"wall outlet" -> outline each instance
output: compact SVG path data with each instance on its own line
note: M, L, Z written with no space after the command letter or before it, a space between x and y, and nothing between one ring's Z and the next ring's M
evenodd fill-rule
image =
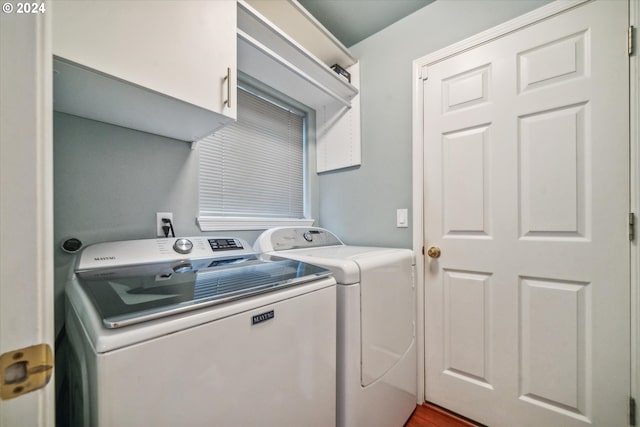
M400 228L407 228L408 226L408 209L397 209L397 227Z
M162 226L169 225L162 222L163 219L169 219L173 224L173 213L169 212L157 212L156 215L156 227L157 231L156 233L157 237L166 237L165 233ZM170 230L168 235L168 236L172 236Z

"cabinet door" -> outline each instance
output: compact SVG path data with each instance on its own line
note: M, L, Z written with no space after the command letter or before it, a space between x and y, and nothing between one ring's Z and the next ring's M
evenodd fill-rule
M361 140L360 117L360 95L358 94L351 101L351 108L349 109L338 103L328 105L317 111L316 119L317 135L316 151L317 155L317 172L323 172L361 165ZM352 78L351 84L359 89L359 62L348 68Z
M202 1L183 0L147 1L64 0L55 2L53 9L53 47L54 55L134 84L235 119L236 115L235 95L236 53L236 0ZM224 102L231 96L230 106Z

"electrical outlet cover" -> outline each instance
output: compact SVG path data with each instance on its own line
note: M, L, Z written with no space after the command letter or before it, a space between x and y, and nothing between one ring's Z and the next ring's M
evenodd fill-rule
M157 212L156 215L156 233L157 237L166 237L164 231L162 227L164 225L162 221L162 219L169 219L173 224L173 214L170 212Z

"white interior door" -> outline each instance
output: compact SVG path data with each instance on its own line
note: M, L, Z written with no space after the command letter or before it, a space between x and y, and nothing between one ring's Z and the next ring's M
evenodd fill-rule
M424 92L425 247L439 247L441 258L426 258L425 274L426 370L425 399L491 426L627 426L630 385L629 245L627 223L629 209L628 60L625 35L628 23L627 2L622 0L592 1L423 68Z

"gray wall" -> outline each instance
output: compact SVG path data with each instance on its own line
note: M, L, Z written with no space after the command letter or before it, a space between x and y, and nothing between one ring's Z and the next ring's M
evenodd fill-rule
M146 238L155 238L155 211L169 211L174 213L175 229L182 234L192 234L197 230L194 221L197 204L197 163L187 143L60 113L54 113L54 220L56 311L56 325L60 328L63 314L63 291L66 278L74 258L60 249L59 244L67 237L78 237L85 245L101 241Z
M320 216L322 226L335 231L346 243L353 244L412 248L412 228L396 228L396 208L409 208L412 217L412 64L414 60L548 3L551 0L438 0L351 47L351 52L360 60L361 88L362 166L323 174L320 178Z

